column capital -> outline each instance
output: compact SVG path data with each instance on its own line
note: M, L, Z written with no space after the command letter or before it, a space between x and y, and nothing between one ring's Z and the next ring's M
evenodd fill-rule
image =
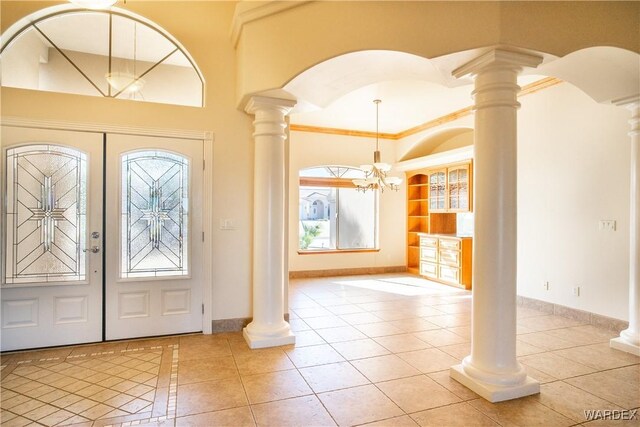
M633 95L617 99L611 101L613 105L625 107L631 109L640 107L640 94L635 94Z
M244 110L249 114L254 114L258 111L263 110L275 110L279 111L284 115L288 114L291 109L298 103L294 100L255 95L251 97L247 103Z
M506 68L519 70L525 67L536 67L544 60L541 56L523 52L508 50L501 48L494 48L484 53L459 67L452 72L453 77L460 78L469 75L473 76L487 69L494 68Z
M634 94L636 95L629 96L612 101L613 105L624 107L631 111L631 118L629 121L631 128L629 135L633 137L639 135L640 135L640 94ZM632 142L637 142L638 140L632 138Z

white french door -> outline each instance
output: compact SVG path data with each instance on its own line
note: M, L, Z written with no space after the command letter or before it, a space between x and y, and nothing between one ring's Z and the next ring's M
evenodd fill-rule
M41 130L3 126L1 132L2 139L0 185L2 193L2 208L1 283L1 351L98 341L102 340L102 256L101 252L102 214L102 201L103 133L95 133Z
M0 238L0 342L2 351L201 331L202 327L203 242L202 237L203 140L192 140L39 129L2 126L0 188L2 192Z
M203 141L123 135L108 135L106 162L106 262L105 266L106 294L106 340L202 331L202 264L203 254L202 229Z

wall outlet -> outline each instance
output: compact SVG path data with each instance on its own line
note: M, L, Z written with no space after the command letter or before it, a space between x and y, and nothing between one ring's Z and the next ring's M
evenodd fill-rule
M616 229L616 221L614 220L600 220L599 223L599 230L602 231L615 231Z
M543 284L543 289L547 290L547 292L550 288L550 283L548 281L544 281Z
M580 286L575 286L573 289L573 295L577 297L581 296L580 295Z

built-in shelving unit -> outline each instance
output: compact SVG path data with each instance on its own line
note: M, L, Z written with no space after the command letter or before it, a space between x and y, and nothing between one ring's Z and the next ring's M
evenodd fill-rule
M408 187L407 224L408 237L407 235L407 253L408 271L415 274L419 274L420 252L420 243L418 233L424 233L429 232L429 220L428 197L429 192L428 175L417 173L407 178Z
M471 210L471 164L467 163L447 165L432 169L424 169L407 172L407 268L410 273L420 274L420 237L418 233L456 234L456 212L465 212Z

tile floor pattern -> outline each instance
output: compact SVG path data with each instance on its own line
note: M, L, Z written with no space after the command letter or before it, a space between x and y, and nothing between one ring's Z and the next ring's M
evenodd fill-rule
M541 381L541 394L493 405L449 378L448 368L470 352L470 293L405 275L381 275L291 280L289 293L291 325L297 336L297 345L250 351L239 332L209 336L193 335L147 340L138 340L2 355L1 426L35 425L120 426L138 425L181 426L330 426L334 425L405 426L561 426L640 425L640 416L631 421L586 420L584 410L630 410L640 408L640 358L608 348L608 340L618 334L570 319L525 308L518 309L517 355L531 376Z

